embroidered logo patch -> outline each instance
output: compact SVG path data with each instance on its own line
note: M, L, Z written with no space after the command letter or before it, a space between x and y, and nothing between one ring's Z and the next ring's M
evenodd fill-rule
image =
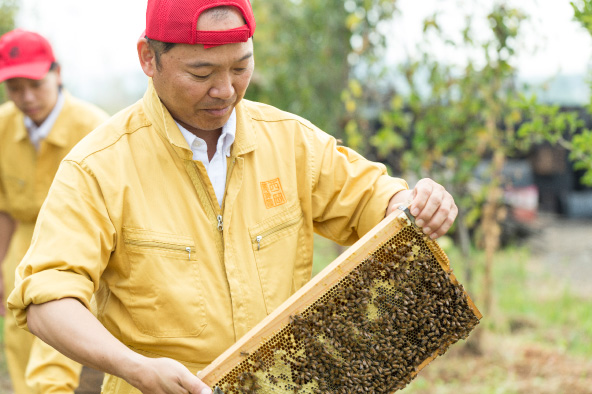
M287 201L280 182L279 178L265 182L261 182L261 187L264 201L265 205L268 209L282 205L286 203Z
M20 56L20 48L16 46L14 47L12 47L9 53L10 58L16 58Z

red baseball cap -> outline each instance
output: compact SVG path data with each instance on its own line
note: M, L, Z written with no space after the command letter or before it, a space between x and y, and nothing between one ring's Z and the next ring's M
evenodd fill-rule
M154 40L171 43L188 44L203 44L206 48L231 43L246 42L254 33L256 25L251 5L249 0L180 0L176 1L168 0L148 0L146 18L146 37ZM242 14L246 22L244 26L233 29L214 31L200 31L196 30L197 21L202 12L208 9L222 6L232 6L237 8Z
M0 82L13 78L26 78L38 80L45 77L55 59L50 43L43 37L39 34L21 29L15 29L3 35L0 39Z

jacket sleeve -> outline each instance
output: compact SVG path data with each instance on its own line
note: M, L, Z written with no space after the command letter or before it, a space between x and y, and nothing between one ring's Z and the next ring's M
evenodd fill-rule
M391 177L387 173L386 167L382 164L369 161L354 151L345 147L337 146L335 139L317 130L314 137L313 182L312 188L313 192L312 206L316 232L323 236L345 245L352 244L379 223L384 217L390 198L399 191L407 189L408 185L403 179Z
M114 226L110 220L100 188L92 173L81 164L66 160L61 164L37 221L31 245L26 255L17 268L15 288L8 298L8 307L15 315L18 325L27 330L26 311L27 306L64 298L76 298L89 308L92 295L98 289L100 277L107 264L110 254L115 246L116 235Z
M83 366L68 358L38 338L35 338L30 353L30 355L25 374L26 382L28 386L32 387L35 393L69 394L74 393L80 382L80 376Z

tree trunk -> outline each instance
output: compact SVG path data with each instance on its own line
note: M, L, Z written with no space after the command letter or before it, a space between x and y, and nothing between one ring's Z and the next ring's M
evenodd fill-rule
M492 183L486 201L483 212L483 219L482 224L484 240L485 256L483 299L484 303L484 314L491 313L493 305L493 277L492 272L495 254L499 248L500 242L501 228L499 222L503 220L504 212L500 204L503 196L503 190L501 186L502 180L502 172L505 161L505 155L499 148L494 154L492 166Z
M469 291L470 294L474 294L474 280L473 275L474 261L471 252L471 244L469 230L465 222L465 213L463 208L459 207L458 215L456 220L458 235L458 240L462 257L465 263L465 286Z

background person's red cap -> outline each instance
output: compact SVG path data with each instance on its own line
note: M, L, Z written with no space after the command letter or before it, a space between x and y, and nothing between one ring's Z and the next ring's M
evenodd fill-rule
M26 78L38 80L45 77L55 59L51 46L47 40L39 34L21 29L15 29L3 35L0 39L0 82L13 78Z
M154 40L171 43L186 44L203 44L206 48L231 43L246 42L254 33L256 25L251 5L249 0L180 0L176 1L168 0L148 0L146 18L146 37ZM221 6L232 6L237 8L242 14L246 22L244 26L233 29L217 31L197 31L196 27L198 19L202 12L208 9Z

